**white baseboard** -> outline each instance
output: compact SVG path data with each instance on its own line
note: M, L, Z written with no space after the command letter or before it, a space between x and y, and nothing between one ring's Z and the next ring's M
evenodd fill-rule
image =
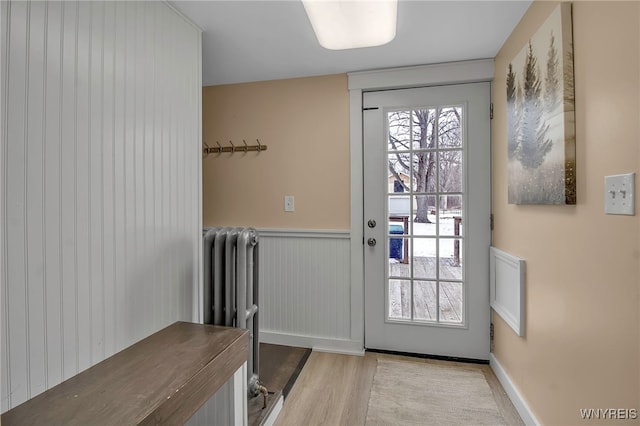
M493 353L490 353L490 365L496 376L502 385L505 391L522 419L526 425L536 426L540 424L531 410L520 392L510 378Z
M266 343L309 348L319 352L337 353L341 354L363 356L364 350L362 342L344 339L338 339L320 338L311 336L297 335L265 331L260 331L260 341Z

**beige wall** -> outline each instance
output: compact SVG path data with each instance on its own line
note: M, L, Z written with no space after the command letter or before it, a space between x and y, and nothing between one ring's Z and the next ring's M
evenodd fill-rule
M350 229L349 103L347 75L339 75L207 87L203 88L203 139L211 146L216 146L216 141L225 146L231 139L237 146L244 139L250 144L255 144L256 137L269 148L261 153L211 155L203 160L203 226L246 226L291 229ZM295 195L295 212L284 212L283 199L285 195Z
M640 384L639 358L640 216L610 216L603 213L604 175L640 171L640 67L640 2L573 2L576 105L577 167L577 190L578 202L576 206L519 206L507 204L506 135L506 65L556 6L556 2L535 2L496 56L496 75L493 95L496 113L493 125L493 208L495 219L494 246L527 259L526 337L520 338L495 314L495 355L520 390L536 416L543 424L579 424L579 408L640 408L639 390Z

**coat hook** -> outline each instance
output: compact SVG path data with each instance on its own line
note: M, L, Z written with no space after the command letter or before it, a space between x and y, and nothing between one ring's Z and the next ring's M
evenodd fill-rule
M238 146L234 145L233 140L229 140L229 146L222 146L218 140L215 141L216 146L214 147L210 146L206 141L202 140L203 148L203 158L207 157L210 153L217 153L220 155L223 153L228 152L232 154L236 152L242 152L246 153L254 151L258 152L267 150L267 145L262 144L259 139L256 139L258 145L249 145L245 139L241 139L243 144Z

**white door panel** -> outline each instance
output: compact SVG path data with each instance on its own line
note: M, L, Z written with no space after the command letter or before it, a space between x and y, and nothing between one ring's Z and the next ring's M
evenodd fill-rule
M363 98L365 250L365 344L367 348L486 360L489 355L489 323L488 250L490 243L490 83L473 83L456 85L365 93Z

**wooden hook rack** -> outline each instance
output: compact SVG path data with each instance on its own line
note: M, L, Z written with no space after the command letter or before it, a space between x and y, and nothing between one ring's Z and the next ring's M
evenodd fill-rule
M256 139L257 145L248 145L244 139L243 141L243 145L234 145L232 141L229 141L230 146L221 146L219 142L216 142L217 146L211 147L204 141L203 154L206 158L210 153L222 153L249 152L259 152L267 150L267 145L261 144L259 140L260 139Z

